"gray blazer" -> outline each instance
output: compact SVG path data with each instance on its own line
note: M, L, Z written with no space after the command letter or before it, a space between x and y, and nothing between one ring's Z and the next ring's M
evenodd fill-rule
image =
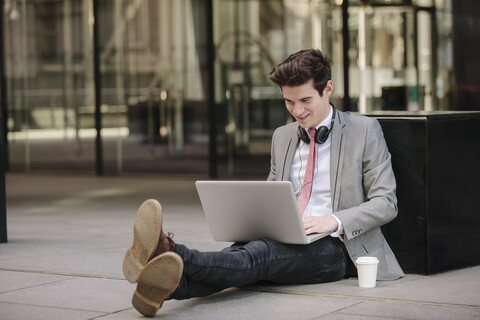
M383 236L380 227L394 219L397 214L396 182L391 165L391 158L380 125L376 119L333 109L337 113L333 128L330 134L331 141L330 180L333 212L342 223L344 230L343 240L352 261L361 256L376 256L379 261L377 280L393 280L405 276L394 254ZM290 171L296 148L299 141L297 134L298 123L294 122L276 129L272 138L271 167L268 180L289 180Z

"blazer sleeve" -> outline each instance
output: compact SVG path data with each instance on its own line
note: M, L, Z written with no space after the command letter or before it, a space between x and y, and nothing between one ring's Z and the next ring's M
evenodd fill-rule
M397 214L396 182L391 164L391 157L386 144L380 124L376 119L364 117L363 129L354 128L349 134L352 145L345 149L350 153L345 155L346 158L355 159L347 163L342 173L342 187L340 197L343 203L334 214L341 220L344 230L344 236L349 240L393 220ZM356 167L352 171L348 166ZM361 176L358 175L358 170L361 170Z

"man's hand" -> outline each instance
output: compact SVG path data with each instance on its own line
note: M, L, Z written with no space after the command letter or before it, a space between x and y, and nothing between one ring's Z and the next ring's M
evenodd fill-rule
M331 215L326 216L303 216L302 220L304 224L307 235L311 234L316 233L335 232L338 228L338 224L336 219Z

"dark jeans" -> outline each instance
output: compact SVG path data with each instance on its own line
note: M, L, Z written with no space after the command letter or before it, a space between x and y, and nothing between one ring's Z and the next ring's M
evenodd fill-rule
M169 299L184 299L209 295L230 287L239 287L252 284L259 281L268 281L280 284L306 284L336 281L342 279L345 275L347 264L347 257L344 245L338 238L333 238L329 236L307 245L290 245L264 239L241 244L237 243L221 251L215 252L202 252L192 249L180 244L176 245L175 252L182 257L184 264L183 275L178 289L171 295Z

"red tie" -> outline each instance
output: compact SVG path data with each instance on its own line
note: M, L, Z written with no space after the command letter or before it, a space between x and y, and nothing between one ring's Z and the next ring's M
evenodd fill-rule
M308 160L303 183L299 198L297 199L298 203L301 215L302 215L307 205L311 195L314 175L314 171L316 156L315 139L314 141L315 133L315 129L311 127L308 131L310 138L310 144Z

